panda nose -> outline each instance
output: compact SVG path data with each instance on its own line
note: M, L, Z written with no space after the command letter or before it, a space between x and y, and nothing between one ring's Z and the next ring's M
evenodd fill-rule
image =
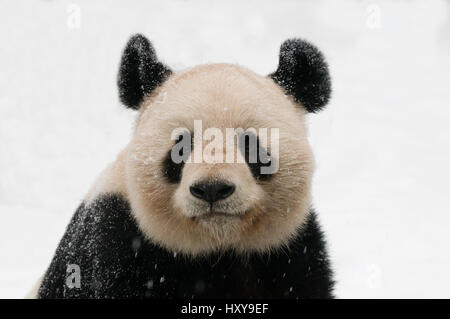
M193 196L211 203L224 199L230 196L234 193L235 189L235 185L230 183L220 182L201 182L190 186L190 191Z

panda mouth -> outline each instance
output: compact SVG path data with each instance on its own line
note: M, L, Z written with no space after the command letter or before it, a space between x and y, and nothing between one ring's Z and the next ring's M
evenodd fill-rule
M241 218L246 215L248 211L247 211L240 213L230 213L221 211L209 210L207 212L198 216L193 217L194 220L202 220L219 219L237 219Z
M208 212L199 216L193 217L196 219L203 219L201 220L216 218L232 218L241 217L238 215L233 214L217 211L208 211Z

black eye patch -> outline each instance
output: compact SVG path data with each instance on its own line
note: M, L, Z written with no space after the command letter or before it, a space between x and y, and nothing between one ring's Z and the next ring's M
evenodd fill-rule
M247 164L251 172L255 179L260 180L269 180L273 174L261 174L261 167L271 167L271 157L268 151L261 145L257 136L251 132L248 131L238 135L238 146L241 153L244 157Z
M257 136L251 132L248 131L238 135L238 147L255 179L263 181L269 180L273 174L261 174L261 167L271 167L271 157L267 150L261 145ZM171 183L179 183L181 180L182 170L193 149L193 136L187 131L179 135L173 146L168 152L163 162L163 172L167 179Z
M168 152L163 162L163 172L166 177L170 183L179 183L181 180L182 170L186 161L187 161L193 148L193 138L189 132L186 131L179 135L172 148Z

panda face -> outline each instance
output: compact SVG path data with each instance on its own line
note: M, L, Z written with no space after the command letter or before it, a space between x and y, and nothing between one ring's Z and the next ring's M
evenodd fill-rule
M129 40L123 53L118 76L119 96L124 105L139 112L132 140L120 156L104 179L109 188L125 195L129 201L135 218L140 228L149 239L170 250L192 256L227 249L239 252L264 252L287 244L304 222L310 206L310 190L313 168L313 157L307 140L304 119L307 112L314 113L323 108L328 101L331 91L331 83L326 62L321 52L314 45L300 39L289 39L281 45L277 70L268 76L260 76L242 67L227 64L205 65L175 73L159 61L151 44L143 35L135 35ZM277 168L267 175L262 172L275 163ZM237 131L236 138L228 139L228 129ZM89 198L93 198L101 187L94 187ZM246 139L255 141L253 148L247 147ZM273 131L277 138L268 142ZM217 139L218 133L227 139ZM201 130L197 129L196 123L201 123Z
M297 106L270 78L264 77L238 66L219 64L201 66L174 74L145 101L139 110L134 136L127 150L126 171L126 186L133 212L143 232L154 241L174 251L195 255L221 249L234 249L238 251L264 251L285 244L301 225L307 215L310 199L310 187L313 168L313 157L307 140L304 121L305 111ZM245 149L239 146L239 138L233 139L233 148L226 147L215 149L213 153L202 152L202 161L194 161L193 157L200 145L204 151L208 146L209 140L195 136L195 121L201 121L203 133L210 128L222 131L224 138L228 128L255 129L259 147L264 149L279 162L279 169L273 174L259 176L258 171L262 163L249 163L245 159ZM182 139L193 139L192 147L183 156L189 160L185 163L174 163L170 155L174 146ZM270 139L259 138L258 133L260 128L279 129L278 154L273 154ZM231 163L215 161L218 151L224 159L230 151L234 158L244 158Z

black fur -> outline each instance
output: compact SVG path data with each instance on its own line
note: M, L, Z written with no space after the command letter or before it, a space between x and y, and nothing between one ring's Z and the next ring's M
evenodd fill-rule
M257 180L265 181L270 180L273 174L261 174L261 167L270 167L271 163L271 158L269 152L265 148L260 145L259 138L255 135L249 132L246 133L239 136L239 146L241 154L243 155L248 166L254 178ZM250 157L250 148L256 146L256 150L253 151L256 153L256 161L253 161Z
M122 103L128 107L134 109L138 109L145 96L151 94L153 90L163 83L171 75L171 70L158 61L155 51L151 43L142 35L138 34L131 37L127 44L122 56L118 77L119 96Z
M179 135L176 141L174 146L178 145L181 148L178 148L178 157L183 161L177 163L172 160L172 149L168 152L162 163L163 168L162 168L164 176L166 176L167 180L171 183L178 183L181 181L182 171L184 165L188 159L193 148L193 138L191 132L184 132L183 134ZM186 139L190 139L190 151L188 147L188 152L184 152L184 148L180 146L184 143L178 144Z
M181 180L182 172L185 162L177 163L173 162L172 159L171 155L171 151L169 151L163 161L162 166L162 170L164 175L167 179L168 182L171 183L175 184L180 182Z
M269 75L273 80L285 90L285 92L293 97L295 101L300 103L305 107L308 112L314 113L321 110L327 104L331 94L331 81L327 64L323 55L315 46L308 42L300 39L288 39L280 47L279 64L277 70L273 73Z
M311 212L308 222L288 247L270 255L250 255L245 258L229 252L225 252L191 260L156 246L144 238L131 214L129 204L119 196L110 194L102 196L88 206L82 203L73 217L46 273L39 291L39 298L214 298L220 297L265 298L332 298L333 282L323 236L315 217L315 213ZM65 283L68 264L78 264L81 270L81 288L68 288ZM169 233L176 230L166 229Z

